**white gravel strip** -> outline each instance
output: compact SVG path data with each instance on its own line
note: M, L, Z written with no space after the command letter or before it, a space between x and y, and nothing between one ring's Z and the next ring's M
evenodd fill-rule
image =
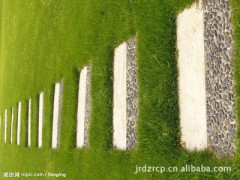
M127 64L127 43L125 42L119 46L115 49L114 56L114 68L113 97L113 144L115 148L119 149L126 150L127 135L127 113L126 115L127 107L126 97L127 95Z
M17 125L17 145L20 145L20 135L21 131L20 133L21 129L21 102L19 102L18 105L18 110Z
M200 4L194 4L190 9L186 9L178 15L177 20L177 47L179 55L178 58L179 80L178 78L179 88L180 119L180 123L182 132L182 143L186 144L186 148L190 150L207 148L207 130L206 107L206 98L205 75L205 70L204 47L204 20L202 4L200 1Z
M43 134L42 136L43 128L43 116L44 106L43 108L44 102L44 94L42 91L39 95L39 115L38 120L39 118L38 127L38 146L39 148L42 147L42 138Z
M31 99L29 99L28 104L28 147L32 146L31 145Z
M52 132L52 148L54 149L58 147L59 141L59 133L60 129L59 128L60 118L61 100L60 102L61 92L61 88L62 84L61 83L57 83L55 84L54 101L53 117Z
M77 148L80 148L84 146L84 132L85 118L86 96L86 91L87 85L86 81L87 77L87 66L81 70L80 74L78 98L78 104L77 121Z
M5 109L4 118L4 141L6 144L7 140L7 109Z
M14 114L14 107L12 107L11 116L11 127L10 134L11 132L10 137L10 142L12 145L13 139L13 128Z

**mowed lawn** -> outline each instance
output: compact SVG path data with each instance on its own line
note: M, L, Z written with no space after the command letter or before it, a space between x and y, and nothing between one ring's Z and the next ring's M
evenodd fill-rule
M62 0L1 0L1 21L0 82L0 114L2 118L0 134L0 177L3 177L3 172L36 172L67 173L67 179L208 179L236 179L240 177L240 155L238 151L234 159L219 160L212 154L206 151L200 152L187 152L180 147L179 109L178 104L177 83L176 14L191 4L194 0ZM136 150L126 151L118 151L113 149L112 141L113 71L113 61L114 47L136 34L137 36L137 47L139 91L138 144ZM76 149L77 100L78 92L79 70L88 64L92 64L92 110L90 126L90 140L89 147L84 149ZM184 173L134 173L136 165L141 166L185 166L186 164L210 166L232 166L232 172L225 173L221 172L201 173L188 172ZM62 117L60 135L60 147L56 150L51 149L51 138L54 84L63 79L64 83ZM239 110L240 78L240 20L240 4L239 0L232 0L233 10L235 49L235 57L236 103ZM45 94L44 108L43 147L37 148L38 108L38 95L43 90ZM30 97L32 101L32 146L27 148L27 101ZM17 112L17 104L20 100L22 103L21 146L16 146ZM6 107L8 111L8 144L3 143L3 114ZM11 107L14 107L13 144L10 144L10 116ZM239 120L240 111L237 111Z

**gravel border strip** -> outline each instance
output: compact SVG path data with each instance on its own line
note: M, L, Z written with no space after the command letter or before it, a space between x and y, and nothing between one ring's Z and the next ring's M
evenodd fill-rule
M126 98L127 104L127 110L126 108L127 114L127 132L126 136L127 136L126 148L129 149L135 148L137 143L137 127L138 107L138 86L137 73L137 69L136 44L136 37L133 37L133 38L127 41L127 94Z
M230 0L204 0L204 43L206 67L206 80L207 112L208 145L209 149L215 152L219 157L234 156L235 152L236 120L234 106L235 108L234 99L234 90L233 67L232 63L233 57L232 29L230 20L231 18Z

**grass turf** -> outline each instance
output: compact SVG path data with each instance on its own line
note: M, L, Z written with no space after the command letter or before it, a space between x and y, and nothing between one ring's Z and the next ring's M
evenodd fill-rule
M239 151L234 159L224 160L218 160L207 151L199 152L187 152L179 147L180 135L178 109L176 51L176 14L181 10L191 4L193 0L149 0L123 0L119 1L107 0L35 0L31 1L23 0L1 0L1 30L0 87L0 110L3 123L3 109L8 108L8 132L10 132L10 108L14 106L14 140L12 145L3 143L3 133L1 134L0 161L0 173L7 172L66 172L68 179L160 179L228 179L233 178L237 179L240 175L239 166L240 158ZM112 149L112 91L113 57L114 47L137 33L138 59L139 94L138 146L135 150L123 152ZM92 85L92 113L90 125L90 147L85 149L76 149L76 122L79 69L88 64L93 64ZM232 166L232 173L227 173L144 173L134 174L136 165L142 166L146 164L152 166L183 166L187 164L210 166ZM62 119L61 125L60 148L56 150L51 149L51 135L54 83L59 81L64 80ZM234 63L237 95L240 79L238 71L240 69L238 60L240 50L239 31L240 3L236 0L232 0L233 10L235 49L235 58ZM43 149L37 148L38 95L41 91L45 92L44 109ZM32 98L32 146L27 149L27 102L28 98ZM18 100L22 102L22 113L21 146L16 146L16 130L17 104ZM236 99L237 111L239 107L239 95Z

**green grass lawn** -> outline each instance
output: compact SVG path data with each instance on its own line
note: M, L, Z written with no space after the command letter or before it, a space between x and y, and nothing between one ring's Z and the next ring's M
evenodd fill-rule
M240 177L240 154L239 149L234 159L219 160L207 151L201 152L187 152L179 146L180 136L177 85L176 15L180 10L192 4L193 0L72 0L1 0L1 16L0 87L0 113L3 121L4 108L8 108L8 132L10 132L10 108L14 106L14 133L13 144L3 144L3 126L1 126L0 145L0 177L6 172L40 172L67 173L67 179L208 179L236 179ZM136 34L138 39L137 43L139 90L138 145L135 150L127 151L121 151L113 150L112 144L113 68L113 53L116 46ZM88 64L92 64L92 112L90 126L90 143L87 149L76 149L76 125L79 70ZM153 166L176 166L180 167L186 164L210 166L232 166L232 172L228 173L142 173L134 174L136 165L141 166L146 165ZM51 135L54 83L62 79L64 83L60 146L57 150L51 149ZM240 20L240 1L232 0L233 10L235 49L235 57L234 61L237 97L236 99L238 120L240 116L240 72ZM45 91L43 142L43 148L37 148L38 102L38 95L41 91ZM27 102L28 98L32 98L32 146L27 148ZM22 104L22 115L21 146L16 146L16 138L17 104L20 100ZM238 131L238 142L240 136Z

